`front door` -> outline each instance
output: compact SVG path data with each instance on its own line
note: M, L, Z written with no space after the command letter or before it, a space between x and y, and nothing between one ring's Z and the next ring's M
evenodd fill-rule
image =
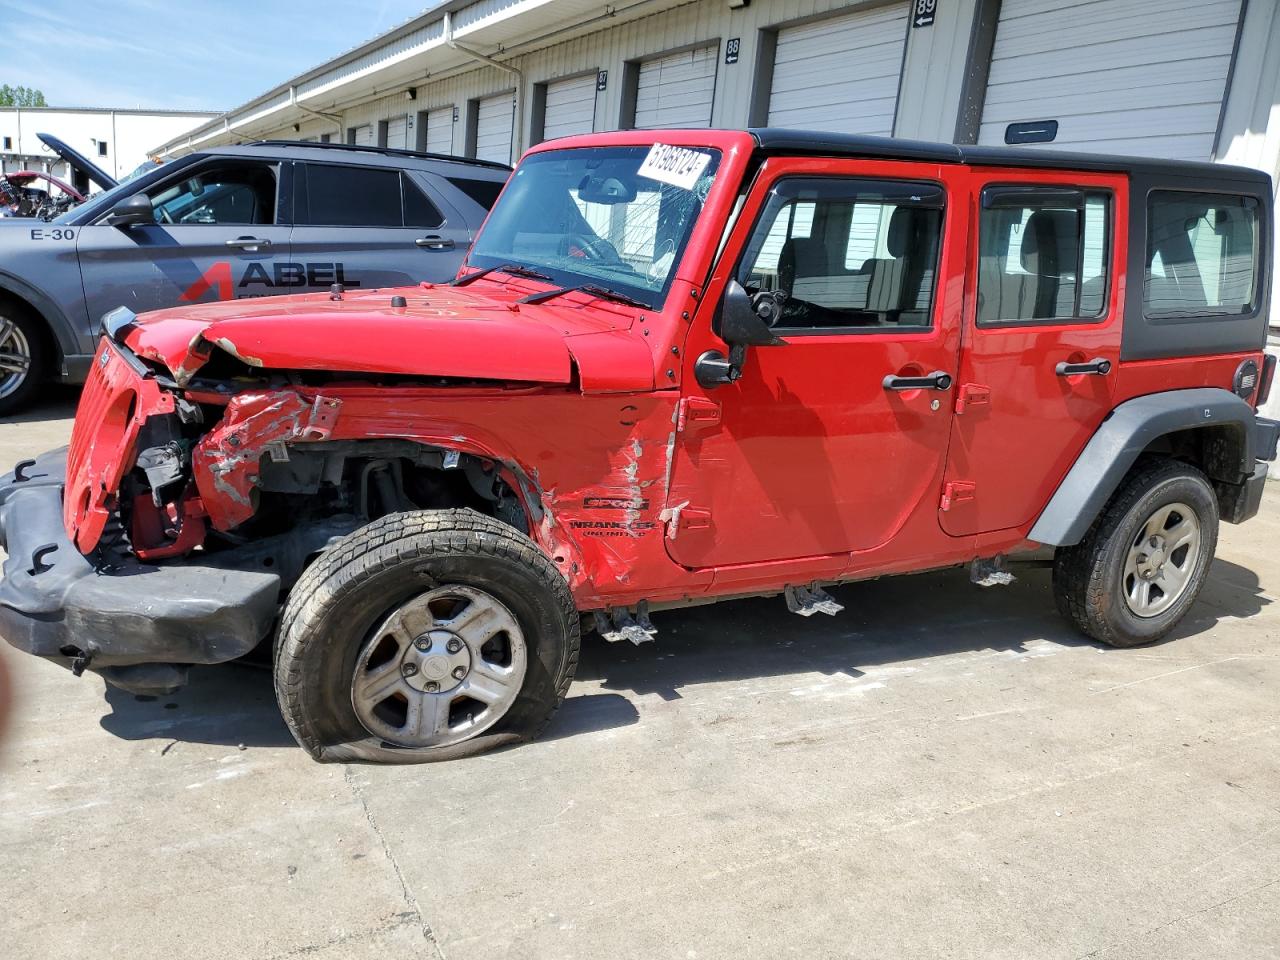
M940 522L955 537L1030 525L1110 409L1119 356L1125 251L1114 239L1127 236L1127 185L1124 177L1078 173L987 171L974 170L970 190L976 208L963 351Z
M886 162L780 159L766 162L707 291L686 346L684 385L669 503L668 551L675 561L692 568L825 556L872 549L890 541L914 514L934 516L952 414L952 382L957 371L963 244L943 246L943 234L962 233L963 203L954 202L949 182L958 172L933 165ZM692 376L698 354L725 346L712 332L714 311L730 278L754 293L777 291L786 297L774 329L785 344L751 349L739 380L705 389Z
M101 222L80 228L76 240L89 323L94 328L103 314L122 304L137 313L181 304L293 292L279 281L289 258L290 232L287 185L283 183L280 163L256 159L217 160L184 169L172 179L161 181L147 190L157 221L152 225L112 226Z

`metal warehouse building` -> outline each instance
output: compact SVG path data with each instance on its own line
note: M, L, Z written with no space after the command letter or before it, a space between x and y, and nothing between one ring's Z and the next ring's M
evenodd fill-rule
M413 148L509 162L541 140L584 132L637 127L774 125L969 143L1042 143L1045 147L1230 162L1261 168L1280 180L1280 0L645 0L608 4L595 0L451 0L156 149L161 154L180 154L203 146L261 138L324 140Z
M451 0L157 149L174 155L205 145L266 137L345 140L512 161L533 142L574 133L632 127L780 125L971 143L1047 140L1053 147L1240 162L1276 173L1280 155L1280 6L1275 0L772 0L648 0L610 5L594 0Z

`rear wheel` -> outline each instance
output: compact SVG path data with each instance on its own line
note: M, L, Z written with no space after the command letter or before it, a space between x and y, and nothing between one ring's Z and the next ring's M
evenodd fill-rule
M277 695L286 720L298 741L317 759L421 762L470 755L498 745L529 739L542 731L562 701L577 665L580 622L563 577L533 542L509 526L466 509L393 514L355 532L325 551L291 591L282 619L275 666Z
M1088 636L1113 646L1128 647L1156 641L1172 630L1193 605L1205 581L1216 545L1219 519L1216 497L1206 477L1198 469L1178 461L1156 461L1133 472L1079 544L1058 550L1054 564L1054 589L1060 611Z
M45 342L39 324L26 313L15 309L7 303L0 303L0 416L14 413L26 406L40 385L47 364Z

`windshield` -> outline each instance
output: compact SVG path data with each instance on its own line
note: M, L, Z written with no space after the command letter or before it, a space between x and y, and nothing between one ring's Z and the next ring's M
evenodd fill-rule
M716 150L658 145L554 150L529 156L518 167L476 241L468 262L479 269L512 262L530 267L560 286L596 285L629 295L656 310L662 305L694 225L714 180L721 155Z

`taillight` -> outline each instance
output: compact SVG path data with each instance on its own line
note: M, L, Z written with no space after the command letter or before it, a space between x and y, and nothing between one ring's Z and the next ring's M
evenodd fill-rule
M1261 406L1267 402L1271 390L1277 363L1277 356L1265 353L1260 377L1256 405Z

